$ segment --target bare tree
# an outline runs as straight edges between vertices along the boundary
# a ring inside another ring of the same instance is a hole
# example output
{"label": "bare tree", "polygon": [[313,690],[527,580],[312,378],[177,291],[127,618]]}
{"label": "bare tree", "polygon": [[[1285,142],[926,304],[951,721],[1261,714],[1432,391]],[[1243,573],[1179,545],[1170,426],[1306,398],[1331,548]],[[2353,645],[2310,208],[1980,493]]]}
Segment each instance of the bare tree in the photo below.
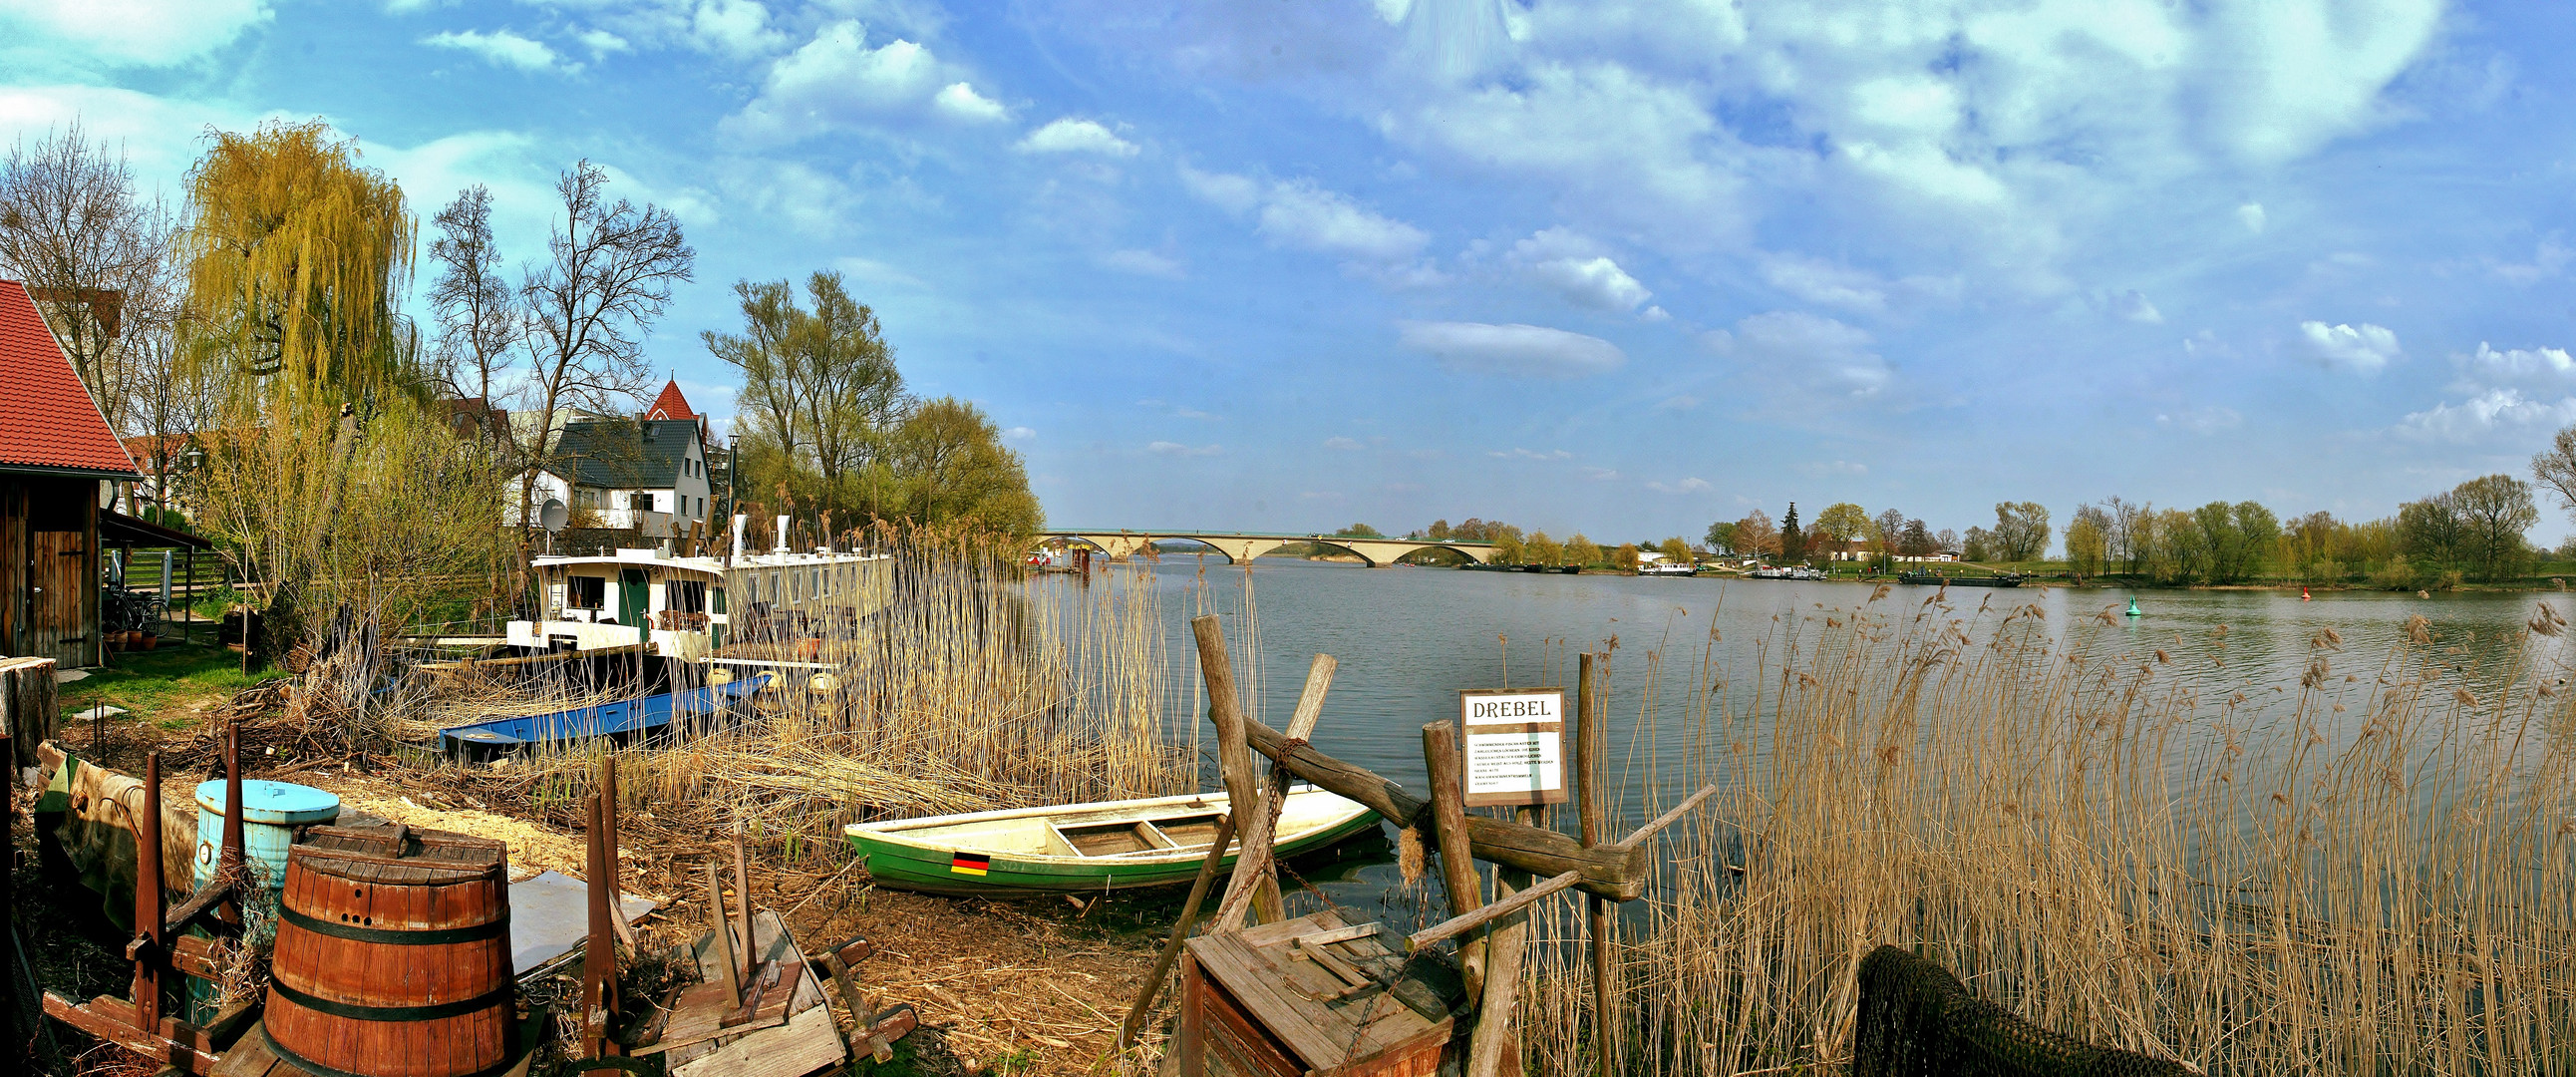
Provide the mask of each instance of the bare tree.
{"label": "bare tree", "polygon": [[25,282],[35,299],[49,308],[49,324],[113,427],[127,431],[125,373],[116,357],[116,342],[130,320],[151,321],[167,306],[171,287],[172,216],[160,202],[143,198],[122,152],[103,141],[92,143],[77,121],[31,146],[16,141],[0,161],[0,274]]}
{"label": "bare tree", "polygon": [[549,462],[559,417],[575,403],[604,410],[616,396],[636,397],[648,373],[640,355],[640,337],[667,306],[674,283],[692,280],[694,256],[673,216],[661,207],[605,200],[606,172],[585,159],[559,176],[557,188],[565,213],[552,231],[547,261],[529,270],[521,289],[527,320],[523,343],[532,363],[527,388],[533,428],[522,432],[528,472],[522,475],[519,509],[523,528],[533,525],[534,468]]}
{"label": "bare tree", "polygon": [[2558,430],[2549,449],[2534,456],[2531,466],[2534,479],[2556,496],[2562,508],[2576,516],[2576,424]]}
{"label": "bare tree", "polygon": [[438,377],[451,397],[474,399],[481,409],[473,416],[480,437],[495,442],[507,433],[494,424],[494,380],[513,364],[513,347],[525,331],[519,296],[505,279],[490,224],[491,200],[488,188],[478,184],[464,190],[432,220],[438,233],[429,254],[440,270],[428,296],[438,325]]}

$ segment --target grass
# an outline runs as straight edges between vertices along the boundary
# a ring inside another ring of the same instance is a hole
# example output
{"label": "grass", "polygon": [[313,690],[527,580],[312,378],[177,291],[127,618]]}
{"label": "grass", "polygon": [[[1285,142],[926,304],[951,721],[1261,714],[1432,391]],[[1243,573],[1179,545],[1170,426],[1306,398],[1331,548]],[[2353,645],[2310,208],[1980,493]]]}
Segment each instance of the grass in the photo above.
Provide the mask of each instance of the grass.
{"label": "grass", "polygon": [[[2227,1073],[2554,1074],[2576,1070],[2576,716],[2570,715],[2562,622],[2543,614],[2521,646],[2479,663],[2416,617],[2395,654],[2346,655],[2330,630],[2310,642],[2306,673],[2266,712],[2245,705],[2272,684],[2201,695],[2163,653],[2129,653],[2092,618],[2051,633],[2037,606],[1963,611],[1935,602],[1897,608],[1882,587],[1862,609],[1780,618],[1749,667],[1729,667],[1713,647],[1645,655],[1649,685],[1664,662],[1688,662],[1693,689],[1677,697],[1642,696],[1636,758],[1678,760],[1680,773],[1630,774],[1647,788],[1721,787],[1711,808],[1661,842],[1669,867],[1617,949],[1629,1073],[1702,1075],[1848,1064],[1857,958],[1886,941],[1937,959],[1982,995],[2059,1032]],[[1589,1071],[1594,1026],[1580,916],[1568,902],[1538,921],[1527,1034],[1536,1073]]]}
{"label": "grass", "polygon": [[239,654],[220,648],[196,646],[166,646],[147,651],[127,651],[114,654],[111,666],[92,669],[88,677],[63,686],[61,697],[65,717],[104,704],[128,710],[128,720],[151,721],[166,729],[179,729],[196,721],[198,707],[229,698],[246,687],[287,674],[274,669],[247,676],[241,674]]}

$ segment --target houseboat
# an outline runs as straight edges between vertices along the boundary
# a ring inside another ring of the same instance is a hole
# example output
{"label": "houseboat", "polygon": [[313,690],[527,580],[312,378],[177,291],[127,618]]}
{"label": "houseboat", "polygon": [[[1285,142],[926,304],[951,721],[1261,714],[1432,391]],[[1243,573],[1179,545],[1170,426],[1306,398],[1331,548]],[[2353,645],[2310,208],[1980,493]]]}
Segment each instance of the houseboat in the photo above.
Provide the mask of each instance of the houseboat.
{"label": "houseboat", "polygon": [[[736,517],[730,556],[678,555],[668,546],[604,550],[595,555],[543,555],[532,562],[541,589],[542,619],[509,621],[505,643],[522,653],[554,653],[639,648],[646,654],[691,663],[708,662],[733,643],[830,635],[884,609],[890,587],[892,562],[888,555],[820,548],[792,551],[783,544],[765,553],[747,554],[741,551],[743,518]],[[788,531],[782,516],[778,533]]]}

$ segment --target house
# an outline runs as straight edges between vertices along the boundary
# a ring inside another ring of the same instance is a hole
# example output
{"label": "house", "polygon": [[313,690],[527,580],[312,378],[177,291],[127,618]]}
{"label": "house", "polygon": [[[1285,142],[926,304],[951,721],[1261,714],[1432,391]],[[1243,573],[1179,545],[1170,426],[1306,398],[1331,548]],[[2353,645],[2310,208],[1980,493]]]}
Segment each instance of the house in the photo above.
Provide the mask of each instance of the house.
{"label": "house", "polygon": [[572,526],[636,531],[654,538],[687,532],[692,524],[706,525],[712,511],[705,420],[692,411],[673,381],[640,418],[585,417],[563,423],[548,465],[535,470],[533,504],[559,500],[571,511]]}
{"label": "house", "polygon": [[103,664],[105,657],[100,604],[102,500],[109,483],[139,481],[142,477],[44,320],[26,286],[16,281],[0,281],[0,654],[54,658],[66,666]]}

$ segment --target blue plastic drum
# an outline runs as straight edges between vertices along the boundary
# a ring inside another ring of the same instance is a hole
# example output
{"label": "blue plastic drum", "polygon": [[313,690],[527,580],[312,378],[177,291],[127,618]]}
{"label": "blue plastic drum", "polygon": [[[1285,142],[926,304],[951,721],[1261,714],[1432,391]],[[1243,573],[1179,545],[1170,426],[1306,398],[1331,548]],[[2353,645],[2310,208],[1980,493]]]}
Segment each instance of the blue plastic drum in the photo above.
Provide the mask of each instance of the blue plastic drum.
{"label": "blue plastic drum", "polygon": [[[243,781],[244,844],[249,867],[260,888],[258,894],[246,896],[245,904],[253,908],[249,920],[260,936],[250,941],[265,946],[274,933],[274,914],[297,826],[335,822],[341,806],[336,795],[313,787],[267,780]],[[219,868],[226,803],[226,782],[219,779],[201,783],[194,794],[199,808],[194,880],[199,887],[211,879]],[[211,983],[188,977],[189,1019],[201,1024],[216,1015]]]}

